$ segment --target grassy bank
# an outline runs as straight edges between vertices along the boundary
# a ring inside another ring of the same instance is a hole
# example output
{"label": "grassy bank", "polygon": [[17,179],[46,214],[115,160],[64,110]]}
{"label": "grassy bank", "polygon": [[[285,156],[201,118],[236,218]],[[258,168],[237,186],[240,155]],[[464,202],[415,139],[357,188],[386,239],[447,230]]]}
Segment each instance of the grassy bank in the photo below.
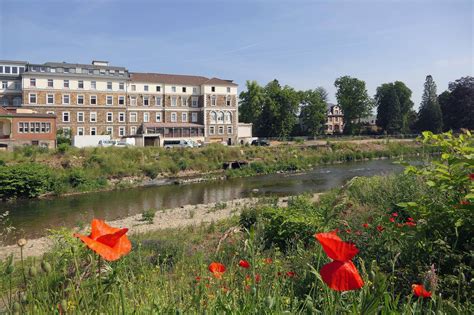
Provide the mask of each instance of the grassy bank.
{"label": "grassy bank", "polygon": [[[33,314],[85,313],[127,314],[131,313],[162,314],[220,314],[224,313],[247,314],[472,314],[473,278],[472,254],[473,234],[474,168],[472,161],[473,139],[464,140],[434,139],[436,146],[444,149],[440,161],[419,169],[408,166],[405,174],[367,178],[355,178],[342,188],[325,193],[316,204],[305,196],[293,197],[285,207],[278,206],[273,199],[265,199],[259,204],[243,210],[240,216],[207,225],[146,233],[132,238],[132,251],[115,262],[105,262],[67,231],[54,232],[57,246],[43,257],[13,264],[9,260],[2,262],[1,294],[5,309]],[[321,275],[321,267],[331,261],[312,235],[335,230],[344,241],[351,241],[359,250],[352,260],[363,281],[362,287],[358,290],[339,292],[330,289]],[[412,284],[423,284],[432,297],[418,297],[412,291]],[[227,269],[221,274],[212,273],[207,269],[211,262],[221,262]]]}
{"label": "grassy bank", "polygon": [[317,165],[348,161],[386,157],[394,157],[419,153],[425,153],[431,150],[413,142],[382,142],[360,144],[346,143],[329,144],[323,147],[296,147],[288,146],[266,147],[227,147],[214,145],[198,149],[165,150],[160,148],[104,148],[80,149],[63,147],[59,150],[51,151],[30,147],[20,149],[13,152],[0,152],[0,198],[5,199],[21,197],[36,197],[43,194],[53,193],[58,195],[67,193],[93,191],[104,189],[123,188],[136,185],[148,179],[179,176],[196,175],[204,176],[213,173],[222,173],[222,163],[229,161],[248,161],[251,166],[237,170],[227,170],[226,175],[230,177],[255,175],[285,171],[296,171],[309,169]]}

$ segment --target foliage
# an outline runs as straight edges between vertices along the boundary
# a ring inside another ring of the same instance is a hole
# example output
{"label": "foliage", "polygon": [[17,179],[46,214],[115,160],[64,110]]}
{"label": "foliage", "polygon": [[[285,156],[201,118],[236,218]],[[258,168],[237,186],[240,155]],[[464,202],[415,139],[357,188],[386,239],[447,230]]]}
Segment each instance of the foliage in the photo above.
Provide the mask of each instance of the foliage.
{"label": "foliage", "polygon": [[56,133],[56,139],[58,147],[63,144],[67,145],[71,145],[72,144],[71,137],[71,131],[68,129],[64,129],[60,128],[62,129],[58,129]]}
{"label": "foliage", "polygon": [[456,131],[463,128],[474,130],[474,77],[467,76],[459,79],[454,82],[449,82],[449,89],[438,96],[438,101],[441,107],[443,119],[443,124],[444,130],[454,130]]}
{"label": "foliage", "polygon": [[412,91],[401,81],[395,81],[397,82],[383,84],[377,88],[377,92],[375,96],[375,100],[377,108],[377,125],[389,133],[408,133],[410,130],[410,113],[414,104],[411,100]]}
{"label": "foliage", "polygon": [[348,76],[344,76],[337,79],[334,84],[337,89],[336,96],[338,104],[341,108],[344,115],[344,120],[345,124],[344,129],[344,133],[350,134],[354,134],[356,121],[364,117],[366,117],[370,114],[373,104],[368,94],[364,81]]}
{"label": "foliage", "polygon": [[6,199],[23,197],[28,198],[33,198],[50,191],[54,178],[53,171],[49,168],[47,166],[34,163],[26,163],[19,167],[7,165],[0,166],[0,199]]}
{"label": "foliage", "polygon": [[259,118],[261,114],[262,109],[262,105],[264,101],[264,91],[262,87],[255,81],[247,81],[246,84],[247,91],[242,91],[239,96],[240,100],[239,105],[239,121],[246,123],[255,123]]}
{"label": "foliage", "polygon": [[300,119],[302,123],[302,127],[306,134],[313,136],[315,136],[324,132],[324,126],[326,119],[326,101],[327,93],[324,89],[320,88],[319,89],[304,91],[300,92],[301,96],[301,107]]}
{"label": "foliage", "polygon": [[424,86],[424,90],[420,107],[418,114],[418,121],[417,126],[418,130],[423,131],[431,131],[437,133],[441,132],[443,127],[443,119],[441,109],[437,98],[436,85],[431,75],[427,75]]}

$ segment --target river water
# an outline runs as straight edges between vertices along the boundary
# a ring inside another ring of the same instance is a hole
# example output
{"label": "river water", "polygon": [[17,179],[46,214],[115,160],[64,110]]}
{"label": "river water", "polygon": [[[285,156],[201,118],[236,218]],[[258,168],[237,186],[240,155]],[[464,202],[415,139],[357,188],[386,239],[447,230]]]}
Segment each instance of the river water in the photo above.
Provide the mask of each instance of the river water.
{"label": "river water", "polygon": [[9,210],[11,223],[19,231],[19,235],[24,235],[30,239],[45,235],[48,228],[57,228],[63,226],[71,227],[84,222],[88,222],[93,218],[102,218],[108,220],[113,220],[137,214],[151,208],[158,209],[173,208],[189,204],[199,204],[216,202],[252,196],[285,195],[294,195],[306,192],[312,193],[325,191],[342,185],[355,176],[369,176],[392,173],[401,171],[403,167],[388,160],[374,160],[368,161],[354,162],[318,167],[311,171],[297,174],[277,174],[182,185],[150,186],[123,190],[91,193],[46,199],[19,200],[14,202],[0,203],[0,213]]}

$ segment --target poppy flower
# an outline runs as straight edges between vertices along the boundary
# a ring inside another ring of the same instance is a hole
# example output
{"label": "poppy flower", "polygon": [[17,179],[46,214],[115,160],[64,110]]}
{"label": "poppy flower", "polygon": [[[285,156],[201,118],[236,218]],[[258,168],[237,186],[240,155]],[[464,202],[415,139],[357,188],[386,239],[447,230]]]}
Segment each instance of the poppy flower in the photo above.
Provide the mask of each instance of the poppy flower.
{"label": "poppy flower", "polygon": [[[261,276],[258,274],[256,274],[255,277],[255,282],[258,283],[261,281]],[[251,281],[251,277],[250,275],[246,275],[245,279],[247,280],[245,281],[249,281],[247,282]]]}
{"label": "poppy flower", "polygon": [[215,278],[220,279],[226,270],[225,266],[222,264],[217,262],[213,262],[209,265],[208,269],[213,275]]}
{"label": "poppy flower", "polygon": [[382,232],[384,229],[384,227],[380,225],[379,225],[376,227],[379,232]]}
{"label": "poppy flower", "polygon": [[393,223],[395,222],[395,219],[392,217],[388,220]]}
{"label": "poppy flower", "polygon": [[471,203],[467,200],[463,200],[459,203],[462,205],[468,205]]}
{"label": "poppy flower", "polygon": [[469,175],[469,179],[472,180],[474,180],[474,173],[470,173]]}
{"label": "poppy flower", "polygon": [[416,225],[416,223],[411,221],[407,221],[409,222],[405,222],[405,225],[411,227],[415,227]]}
{"label": "poppy flower", "polygon": [[397,212],[393,212],[395,213],[392,213],[392,217],[398,217],[398,213]]}
{"label": "poppy flower", "polygon": [[350,234],[352,232],[351,229],[347,229],[345,232],[348,234]]}
{"label": "poppy flower", "polygon": [[265,258],[264,261],[265,264],[272,264],[272,262],[273,262],[271,258]]}
{"label": "poppy flower", "polygon": [[319,233],[315,235],[316,238],[322,246],[325,253],[334,261],[325,265],[320,269],[320,273],[324,282],[332,289],[338,291],[347,291],[360,289],[364,284],[355,266],[351,260],[359,251],[354,244],[342,241],[335,232],[331,232],[327,233]]}
{"label": "poppy flower", "polygon": [[286,275],[288,278],[292,278],[296,276],[296,273],[292,271],[288,271],[287,273],[286,271]]}
{"label": "poppy flower", "polygon": [[248,269],[250,266],[249,262],[245,260],[240,260],[239,262],[239,266],[243,268]]}
{"label": "poppy flower", "polygon": [[408,216],[407,221],[412,222],[415,220],[411,217],[409,217]]}
{"label": "poppy flower", "polygon": [[362,226],[365,228],[369,228],[369,224],[368,223],[364,223]]}
{"label": "poppy flower", "polygon": [[75,233],[73,237],[78,237],[82,241],[92,250],[108,261],[114,261],[127,254],[131,251],[131,243],[126,235],[128,228],[115,228],[108,225],[102,220],[97,219],[93,219],[91,223],[91,234],[87,236]]}
{"label": "poppy flower", "polygon": [[431,292],[426,290],[423,285],[419,284],[413,284],[412,287],[413,294],[418,297],[428,298],[431,297],[432,293]]}

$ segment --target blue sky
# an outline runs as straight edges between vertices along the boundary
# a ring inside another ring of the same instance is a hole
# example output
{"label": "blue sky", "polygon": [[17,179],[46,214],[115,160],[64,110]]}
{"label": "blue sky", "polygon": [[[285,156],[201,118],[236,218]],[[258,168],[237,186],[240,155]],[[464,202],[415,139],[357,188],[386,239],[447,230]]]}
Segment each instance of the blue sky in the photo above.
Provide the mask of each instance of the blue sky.
{"label": "blue sky", "polygon": [[87,63],[94,59],[108,60],[114,65],[122,65],[133,71],[194,74],[235,80],[243,90],[246,80],[256,80],[262,85],[275,78],[297,89],[308,89],[322,86],[328,90],[331,101],[335,101],[334,81],[339,76],[350,75],[366,81],[369,93],[372,97],[378,84],[399,80],[404,82],[413,90],[413,100],[418,108],[421,97],[425,75],[432,74],[438,86],[439,93],[447,88],[448,82],[473,73],[473,1],[401,1],[332,1],[264,0],[242,1],[231,0],[161,1],[49,1],[0,0],[0,59],[26,60],[32,62],[61,61]]}

